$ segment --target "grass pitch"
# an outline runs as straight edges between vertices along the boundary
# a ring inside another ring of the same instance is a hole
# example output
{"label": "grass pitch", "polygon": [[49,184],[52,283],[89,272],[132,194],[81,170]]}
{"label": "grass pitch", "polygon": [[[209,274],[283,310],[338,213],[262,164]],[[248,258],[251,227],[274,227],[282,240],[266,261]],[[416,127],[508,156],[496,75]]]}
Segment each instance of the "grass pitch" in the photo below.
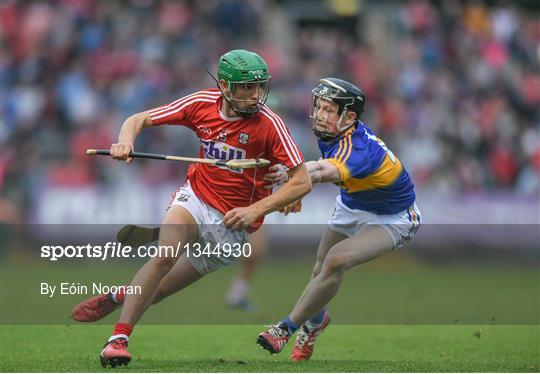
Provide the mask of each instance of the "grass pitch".
{"label": "grass pitch", "polygon": [[408,372],[535,372],[539,370],[540,326],[332,326],[319,337],[313,359],[307,362],[293,363],[288,360],[292,341],[281,354],[272,356],[255,345],[256,335],[262,330],[263,326],[138,326],[130,342],[130,350],[134,358],[128,367],[102,369],[98,358],[101,347],[111,330],[111,326],[2,326],[1,368],[2,372],[93,372],[97,371],[172,372]]}
{"label": "grass pitch", "polygon": [[274,322],[287,315],[309,278],[313,259],[302,262],[265,262],[258,273],[251,294],[259,309],[253,313],[232,312],[224,306],[223,298],[233,274],[233,267],[217,272],[150,309],[135,329],[129,347],[134,358],[128,367],[102,369],[99,362],[99,353],[118,315],[118,310],[98,324],[82,325],[67,321],[71,307],[85,297],[79,296],[48,297],[39,294],[39,282],[80,281],[99,281],[122,284],[131,278],[138,264],[119,266],[74,264],[58,265],[12,259],[2,263],[0,346],[0,372],[94,372],[98,371],[171,372],[534,372],[540,371],[539,274],[537,267],[487,266],[436,266],[389,255],[382,261],[378,260],[350,271],[330,308],[334,323],[318,339],[314,356],[309,362],[293,363],[289,360],[292,343],[281,354],[272,356],[255,344],[257,334],[264,330],[264,323]]}

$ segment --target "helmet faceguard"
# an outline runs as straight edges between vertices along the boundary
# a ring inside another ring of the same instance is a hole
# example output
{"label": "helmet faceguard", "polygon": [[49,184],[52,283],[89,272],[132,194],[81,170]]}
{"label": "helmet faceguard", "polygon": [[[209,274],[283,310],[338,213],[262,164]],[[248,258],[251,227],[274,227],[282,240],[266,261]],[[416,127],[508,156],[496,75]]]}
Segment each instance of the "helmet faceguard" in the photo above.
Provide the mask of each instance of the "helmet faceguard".
{"label": "helmet faceguard", "polygon": [[[353,122],[348,125],[344,125],[344,121],[347,110],[343,110],[340,115],[338,121],[329,121],[330,113],[326,113],[326,116],[322,115],[319,115],[319,111],[320,101],[323,100],[332,103],[333,101],[327,97],[312,93],[312,100],[313,104],[310,116],[313,131],[316,137],[324,141],[331,141],[338,138],[343,133],[355,123]],[[327,129],[335,123],[337,131],[320,130],[317,128],[318,124],[324,124]]]}
{"label": "helmet faceguard", "polygon": [[[312,110],[310,114],[311,122],[313,131],[316,137],[323,141],[331,141],[337,139],[355,123],[355,121],[348,124],[344,123],[348,111],[356,113],[356,120],[361,116],[365,102],[365,94],[356,86],[348,82],[334,78],[326,78],[320,80],[319,84],[316,88],[312,90]],[[321,100],[337,104],[337,113],[340,118],[336,121],[329,121],[330,112],[326,117],[319,115],[319,108],[321,104]],[[321,123],[327,128],[335,123],[336,131],[320,130],[317,128]]]}
{"label": "helmet faceguard", "polygon": [[[228,89],[230,93],[230,96],[222,91],[223,96],[228,102],[232,109],[242,117],[250,117],[259,111],[267,101],[270,89],[270,76],[264,80],[228,82]],[[241,91],[245,93],[249,93],[253,91],[255,90],[254,98],[239,98],[233,97],[236,93]]]}
{"label": "helmet faceguard", "polygon": [[259,111],[267,101],[270,89],[271,76],[268,72],[268,67],[264,60],[257,54],[253,52],[242,50],[234,50],[227,53],[220,58],[218,69],[218,79],[227,82],[227,92],[224,91],[220,84],[219,86],[224,98],[235,112],[240,116],[248,118]]}

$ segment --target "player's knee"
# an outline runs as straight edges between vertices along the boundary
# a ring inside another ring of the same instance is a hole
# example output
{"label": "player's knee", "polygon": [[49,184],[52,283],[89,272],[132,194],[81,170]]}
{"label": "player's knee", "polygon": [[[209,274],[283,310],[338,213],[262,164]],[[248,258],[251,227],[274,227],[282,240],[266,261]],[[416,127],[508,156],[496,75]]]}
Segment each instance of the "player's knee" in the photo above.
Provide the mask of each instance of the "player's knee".
{"label": "player's knee", "polygon": [[338,274],[343,272],[348,269],[349,265],[349,261],[348,257],[344,254],[337,252],[330,252],[326,258],[323,266],[324,270],[331,274]]}
{"label": "player's knee", "polygon": [[164,254],[164,253],[160,255],[151,259],[154,265],[160,273],[166,274],[175,264],[178,258],[172,254]]}

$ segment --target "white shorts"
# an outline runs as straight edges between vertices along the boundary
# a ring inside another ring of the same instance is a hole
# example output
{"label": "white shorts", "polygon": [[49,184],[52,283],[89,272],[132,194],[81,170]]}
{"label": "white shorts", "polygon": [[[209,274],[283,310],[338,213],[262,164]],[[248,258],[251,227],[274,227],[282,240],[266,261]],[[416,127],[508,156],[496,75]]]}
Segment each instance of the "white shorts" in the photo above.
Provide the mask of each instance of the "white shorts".
{"label": "white shorts", "polygon": [[[243,230],[232,232],[227,229],[223,223],[223,219],[224,215],[201,200],[199,198],[192,189],[188,182],[173,195],[173,199],[168,207],[179,206],[183,207],[189,211],[198,225],[198,236],[197,241],[203,249],[207,244],[211,250],[226,243],[242,246],[248,242],[249,237],[247,232]],[[212,254],[203,254],[197,255],[197,251],[192,250],[187,253],[187,258],[197,271],[202,274],[206,274],[215,271],[236,261],[237,257],[231,256],[219,256]]]}
{"label": "white shorts", "polygon": [[352,209],[344,205],[339,194],[336,199],[336,203],[334,212],[328,223],[329,227],[334,231],[350,237],[354,236],[363,225],[380,225],[386,229],[390,236],[394,244],[394,248],[400,247],[412,239],[416,233],[421,223],[421,215],[420,211],[415,203],[405,210],[396,214],[384,215],[380,215],[370,212],[356,209]]}

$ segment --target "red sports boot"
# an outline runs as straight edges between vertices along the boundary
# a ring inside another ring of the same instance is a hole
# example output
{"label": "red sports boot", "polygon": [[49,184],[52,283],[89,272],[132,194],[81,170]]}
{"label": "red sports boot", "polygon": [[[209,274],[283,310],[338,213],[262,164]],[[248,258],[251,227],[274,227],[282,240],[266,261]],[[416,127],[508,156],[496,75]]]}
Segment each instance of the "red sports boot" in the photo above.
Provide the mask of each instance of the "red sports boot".
{"label": "red sports boot", "polygon": [[113,368],[120,365],[127,365],[131,360],[131,354],[127,351],[128,341],[124,337],[120,337],[106,343],[100,355],[100,361],[103,368],[109,365]]}
{"label": "red sports boot", "polygon": [[270,329],[260,334],[257,339],[257,343],[263,348],[267,350],[272,354],[276,354],[282,351],[282,350],[289,339],[289,332],[278,325],[272,325]]}
{"label": "red sports boot", "polygon": [[312,356],[314,348],[314,344],[319,334],[323,332],[330,322],[330,317],[328,312],[325,312],[321,325],[315,328],[311,329],[309,328],[309,324],[303,324],[297,336],[293,350],[292,349],[291,360],[295,362],[307,360]]}
{"label": "red sports boot", "polygon": [[90,298],[83,301],[74,307],[71,315],[74,320],[80,322],[94,322],[104,318],[121,305],[116,303],[110,298],[109,294],[102,294]]}

